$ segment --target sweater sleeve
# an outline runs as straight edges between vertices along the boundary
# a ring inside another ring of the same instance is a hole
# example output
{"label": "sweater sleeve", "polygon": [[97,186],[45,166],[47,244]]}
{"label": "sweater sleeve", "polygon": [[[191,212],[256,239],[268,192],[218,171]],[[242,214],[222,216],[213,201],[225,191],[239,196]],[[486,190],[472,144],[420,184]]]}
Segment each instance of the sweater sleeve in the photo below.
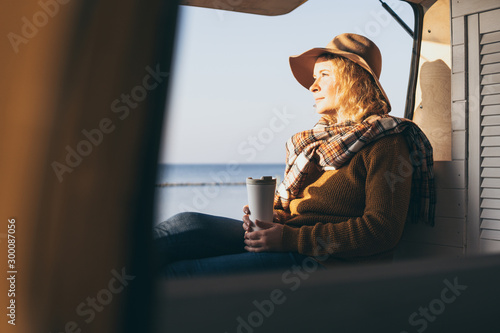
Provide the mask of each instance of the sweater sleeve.
{"label": "sweater sleeve", "polygon": [[[410,200],[411,182],[411,165],[409,161],[409,152],[403,137],[398,140],[391,140],[392,144],[387,145],[375,143],[373,148],[368,153],[363,155],[364,165],[366,169],[365,187],[365,208],[362,216],[343,219],[327,215],[317,215],[311,216],[312,220],[299,227],[288,225],[284,225],[282,237],[285,249],[307,255],[316,256],[330,255],[339,258],[350,258],[374,255],[393,249],[399,241],[402,234]],[[306,221],[308,216],[303,217]]]}
{"label": "sweater sleeve", "polygon": [[286,211],[282,209],[274,209],[275,222],[277,223],[284,224],[289,218],[290,220],[291,215],[289,211]]}

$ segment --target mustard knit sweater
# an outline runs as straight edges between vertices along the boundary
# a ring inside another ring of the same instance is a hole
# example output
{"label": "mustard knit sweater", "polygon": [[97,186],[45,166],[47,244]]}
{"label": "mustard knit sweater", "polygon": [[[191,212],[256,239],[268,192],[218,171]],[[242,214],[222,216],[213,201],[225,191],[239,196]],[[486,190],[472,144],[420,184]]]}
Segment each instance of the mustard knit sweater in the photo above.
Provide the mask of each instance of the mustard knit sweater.
{"label": "mustard knit sweater", "polygon": [[381,257],[395,248],[401,237],[410,200],[411,182],[411,174],[408,148],[403,134],[395,134],[380,139],[358,151],[349,162],[337,170],[326,171],[308,175],[307,185],[297,198],[291,201],[289,211],[278,211],[280,223],[284,223],[282,238],[285,250],[292,251],[311,256],[320,256],[323,262],[343,260],[348,261],[372,260]]}

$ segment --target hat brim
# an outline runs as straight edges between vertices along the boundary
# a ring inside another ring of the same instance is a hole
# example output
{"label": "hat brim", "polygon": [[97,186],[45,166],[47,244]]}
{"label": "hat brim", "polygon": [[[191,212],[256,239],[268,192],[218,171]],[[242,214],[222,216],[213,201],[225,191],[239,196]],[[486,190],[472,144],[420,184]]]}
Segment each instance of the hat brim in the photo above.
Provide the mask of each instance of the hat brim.
{"label": "hat brim", "polygon": [[380,82],[377,75],[366,62],[364,59],[356,54],[336,49],[326,48],[313,48],[299,55],[289,57],[290,66],[294,76],[299,83],[307,89],[314,83],[313,73],[315,64],[318,57],[323,54],[328,53],[335,54],[346,58],[356,63],[370,73],[385,99],[388,105],[388,111],[390,111],[391,107],[389,99]]}

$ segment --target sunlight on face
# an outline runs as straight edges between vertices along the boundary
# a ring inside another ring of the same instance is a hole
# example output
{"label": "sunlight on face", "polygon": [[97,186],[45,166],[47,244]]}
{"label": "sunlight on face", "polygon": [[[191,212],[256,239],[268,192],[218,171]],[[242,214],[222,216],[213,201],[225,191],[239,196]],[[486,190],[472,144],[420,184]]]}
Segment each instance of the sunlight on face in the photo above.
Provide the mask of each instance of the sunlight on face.
{"label": "sunlight on face", "polygon": [[320,114],[331,114],[336,112],[338,103],[335,83],[334,66],[332,61],[319,57],[314,66],[313,76],[315,80],[309,89],[313,94],[316,105],[316,111]]}

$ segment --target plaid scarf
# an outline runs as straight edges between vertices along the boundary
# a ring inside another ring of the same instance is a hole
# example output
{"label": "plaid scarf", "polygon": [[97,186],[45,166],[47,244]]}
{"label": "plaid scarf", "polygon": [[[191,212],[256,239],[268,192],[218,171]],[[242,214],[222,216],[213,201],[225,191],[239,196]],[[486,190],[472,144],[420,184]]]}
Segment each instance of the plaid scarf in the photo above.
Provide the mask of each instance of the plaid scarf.
{"label": "plaid scarf", "polygon": [[366,145],[388,135],[403,133],[408,144],[410,155],[410,161],[413,167],[410,205],[407,219],[414,223],[421,222],[434,226],[434,212],[436,199],[435,195],[433,169],[433,149],[426,136],[416,124],[409,120],[386,115],[376,115],[369,117],[360,123],[348,122],[341,124],[329,125],[323,118],[315,125],[313,129],[298,133],[291,137],[286,144],[287,153],[285,174],[283,182],[278,187],[274,202],[275,208],[287,210],[292,199],[296,198],[302,188],[307,175],[311,167],[318,166],[323,170],[330,170],[337,169],[346,163],[359,151]]}

